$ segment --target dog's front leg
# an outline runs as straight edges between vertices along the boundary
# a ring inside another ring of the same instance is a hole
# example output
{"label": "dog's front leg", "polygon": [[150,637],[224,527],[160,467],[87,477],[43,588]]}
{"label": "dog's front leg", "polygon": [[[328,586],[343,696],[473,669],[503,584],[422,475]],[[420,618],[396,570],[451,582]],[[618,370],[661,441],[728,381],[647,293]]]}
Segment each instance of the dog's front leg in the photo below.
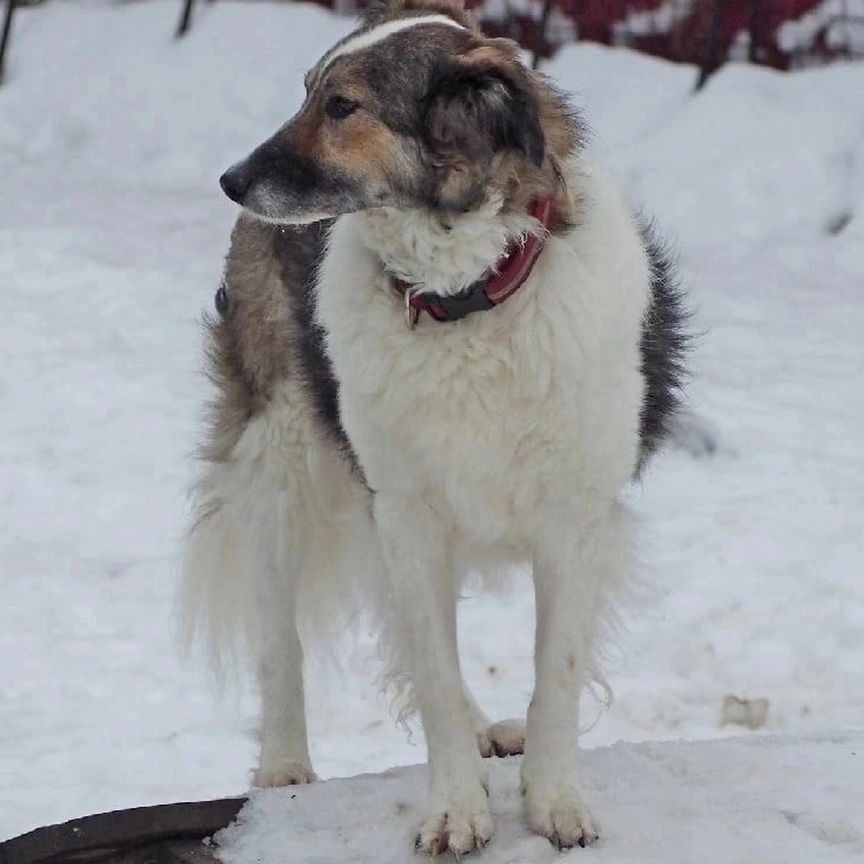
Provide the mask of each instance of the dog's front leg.
{"label": "dog's front leg", "polygon": [[623,512],[615,502],[596,506],[590,515],[583,513],[567,518],[560,512],[549,513],[535,548],[534,573],[537,613],[535,660],[535,690],[529,707],[522,778],[528,820],[531,828],[560,847],[583,846],[597,838],[597,829],[585,801],[577,763],[578,702],[585,682],[602,596],[625,576],[629,546]]}
{"label": "dog's front leg", "polygon": [[427,745],[431,786],[424,819],[417,837],[417,849],[433,854],[449,850],[458,855],[481,847],[491,838],[492,824],[488,803],[484,769],[479,755],[470,709],[461,678],[456,640],[456,587],[444,532],[436,514],[421,502],[378,492],[375,499],[375,516],[391,587],[395,636],[410,674],[423,723]]}

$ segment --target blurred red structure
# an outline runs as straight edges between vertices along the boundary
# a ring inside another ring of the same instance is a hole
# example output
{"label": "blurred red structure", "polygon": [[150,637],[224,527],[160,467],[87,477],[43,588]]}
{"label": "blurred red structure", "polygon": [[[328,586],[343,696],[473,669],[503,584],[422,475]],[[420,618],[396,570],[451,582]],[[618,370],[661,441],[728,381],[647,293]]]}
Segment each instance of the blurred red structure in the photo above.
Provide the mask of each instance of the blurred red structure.
{"label": "blurred red structure", "polygon": [[[626,46],[672,60],[696,63],[709,72],[729,59],[744,59],[782,69],[861,53],[864,48],[864,0],[467,0],[487,32],[516,39],[526,48],[547,57],[562,45],[577,39]],[[365,4],[365,0],[318,0],[342,12],[354,12]]]}

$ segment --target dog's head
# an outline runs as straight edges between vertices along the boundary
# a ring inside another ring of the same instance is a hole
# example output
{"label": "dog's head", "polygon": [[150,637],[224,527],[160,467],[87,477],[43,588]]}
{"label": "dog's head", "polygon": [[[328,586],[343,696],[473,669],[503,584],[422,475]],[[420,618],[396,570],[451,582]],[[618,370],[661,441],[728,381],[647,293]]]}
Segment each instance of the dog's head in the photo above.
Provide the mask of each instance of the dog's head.
{"label": "dog's head", "polygon": [[525,174],[543,174],[550,150],[573,149],[573,131],[563,104],[539,78],[521,65],[518,46],[508,40],[483,38],[458,0],[386,0],[369,12],[362,27],[334,46],[306,76],[307,97],[299,112],[271,137],[223,175],[220,185],[229,197],[260,218],[281,223],[303,223],[375,207],[424,208],[439,211],[468,211],[484,201],[491,183]]}

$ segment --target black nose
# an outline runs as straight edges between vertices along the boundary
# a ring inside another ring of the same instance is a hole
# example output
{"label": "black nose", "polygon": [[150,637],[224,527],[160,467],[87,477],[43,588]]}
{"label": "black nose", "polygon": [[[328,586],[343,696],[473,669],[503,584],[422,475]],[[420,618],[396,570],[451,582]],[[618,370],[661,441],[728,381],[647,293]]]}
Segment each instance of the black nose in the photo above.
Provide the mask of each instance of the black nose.
{"label": "black nose", "polygon": [[224,193],[233,201],[237,203],[242,203],[251,183],[251,174],[248,170],[245,163],[241,162],[228,169],[220,178],[220,185]]}

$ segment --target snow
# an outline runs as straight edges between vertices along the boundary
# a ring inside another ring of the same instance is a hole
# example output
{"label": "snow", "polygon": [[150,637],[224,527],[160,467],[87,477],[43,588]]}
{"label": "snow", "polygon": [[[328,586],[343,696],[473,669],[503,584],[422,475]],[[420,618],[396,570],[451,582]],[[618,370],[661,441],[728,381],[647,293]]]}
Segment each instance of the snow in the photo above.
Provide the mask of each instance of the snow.
{"label": "snow", "polygon": [[[0,838],[92,811],[241,792],[255,757],[253,695],[246,691],[213,704],[205,672],[179,655],[172,633],[173,591],[202,396],[200,313],[211,305],[234,212],[216,188],[219,173],[288,117],[302,98],[302,71],[352,25],[313,7],[220,2],[198,6],[192,34],[180,43],[171,40],[178,6],[163,0],[123,5],[71,1],[18,10],[8,78],[0,90],[0,269],[4,313],[0,327],[0,657]],[[720,71],[698,97],[689,96],[695,70],[627,52],[584,45],[568,48],[547,68],[584,103],[600,150],[638,204],[655,213],[679,246],[684,279],[692,287],[699,341],[691,399],[695,428],[717,438],[714,455],[676,447],[657,460],[631,498],[643,521],[644,588],[608,665],[616,700],[608,712],[586,696],[583,743],[588,749],[616,742],[749,736],[751,751],[728,742],[697,748],[620,748],[586,756],[601,812],[620,843],[633,810],[613,810],[608,784],[659,824],[650,849],[676,838],[718,837],[684,786],[681,820],[654,807],[650,767],[693,758],[693,772],[732,772],[726,754],[763,753],[760,735],[813,736],[834,729],[861,729],[864,716],[864,447],[864,137],[864,65],[849,64],[787,75],[740,66]],[[406,738],[373,683],[379,668],[367,634],[343,652],[342,671],[311,663],[309,707],[313,760],[321,776],[346,776],[424,760],[421,733]],[[531,691],[531,588],[524,578],[501,596],[469,591],[460,618],[466,675],[484,707],[496,718],[523,714]],[[835,773],[829,745],[787,742],[763,752],[796,754],[776,780],[741,789],[742,800],[773,808],[769,836],[795,838],[785,861],[815,848],[814,832],[853,837],[838,815],[793,800]],[[764,733],[719,724],[725,695],[770,701]],[[629,755],[647,765],[642,798],[613,772],[628,765]],[[775,814],[811,807],[815,818],[794,825]]]}
{"label": "snow", "polygon": [[[489,785],[496,833],[480,859],[485,864],[542,864],[546,862],[615,862],[621,864],[674,861],[678,864],[829,864],[858,864],[864,854],[864,831],[859,804],[864,800],[864,737],[860,733],[804,739],[763,738],[699,743],[621,744],[584,753],[585,775],[603,832],[596,846],[560,854],[546,839],[531,835],[522,818],[518,759],[492,760]],[[291,789],[255,791],[234,825],[217,835],[218,857],[226,864],[282,864],[286,861],[403,864],[418,861],[412,847],[412,827],[419,822],[418,803],[423,801],[426,769],[414,767]]]}
{"label": "snow", "polygon": [[833,48],[860,51],[862,44],[862,16],[864,16],[864,0],[825,0],[797,20],[784,21],[778,29],[778,44],[784,51],[807,50],[827,26],[827,44]]}
{"label": "snow", "polygon": [[616,34],[622,42],[629,37],[670,33],[678,24],[690,16],[693,12],[693,0],[666,0],[654,8],[644,9],[628,9],[625,18],[614,25]]}

